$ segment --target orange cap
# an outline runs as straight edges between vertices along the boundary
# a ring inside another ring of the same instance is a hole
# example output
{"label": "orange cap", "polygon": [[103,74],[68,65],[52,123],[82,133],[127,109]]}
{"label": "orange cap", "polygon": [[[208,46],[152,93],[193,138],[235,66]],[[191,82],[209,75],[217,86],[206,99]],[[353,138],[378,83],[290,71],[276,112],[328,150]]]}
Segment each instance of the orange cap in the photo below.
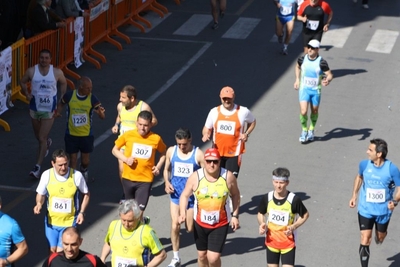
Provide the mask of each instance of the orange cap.
{"label": "orange cap", "polygon": [[234,98],[235,96],[234,90],[231,87],[227,86],[225,87],[223,87],[220,92],[220,98]]}
{"label": "orange cap", "polygon": [[204,155],[204,159],[213,158],[220,159],[220,155],[217,149],[215,148],[210,148],[206,150]]}

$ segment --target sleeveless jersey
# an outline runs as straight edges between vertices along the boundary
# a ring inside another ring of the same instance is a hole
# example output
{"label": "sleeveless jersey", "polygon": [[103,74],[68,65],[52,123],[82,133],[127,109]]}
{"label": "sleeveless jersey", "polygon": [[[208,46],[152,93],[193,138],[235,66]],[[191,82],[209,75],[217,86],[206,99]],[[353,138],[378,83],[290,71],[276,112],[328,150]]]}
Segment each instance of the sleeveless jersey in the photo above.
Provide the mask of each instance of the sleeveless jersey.
{"label": "sleeveless jersey", "polygon": [[221,156],[226,157],[232,157],[237,156],[244,153],[245,149],[244,143],[239,139],[240,135],[243,131],[243,126],[238,118],[238,112],[241,106],[237,105],[236,110],[233,114],[229,116],[221,113],[221,106],[218,106],[218,116],[214,124],[214,138],[215,146],[218,150]]}
{"label": "sleeveless jersey", "polygon": [[38,65],[34,65],[34,74],[31,83],[32,98],[30,102],[30,109],[34,111],[45,112],[52,112],[56,109],[57,101],[57,82],[55,78],[54,73],[53,65],[50,65],[49,71],[47,75],[45,76],[42,75],[39,70]]}
{"label": "sleeveless jersey", "polygon": [[306,55],[303,62],[301,66],[301,79],[300,90],[306,89],[307,90],[320,90],[321,88],[321,81],[323,72],[320,67],[320,63],[322,58],[323,57],[319,56],[316,59],[312,60],[309,59],[308,55]]}
{"label": "sleeveless jersey", "polygon": [[120,122],[121,120],[120,129],[120,136],[124,133],[129,130],[132,130],[136,128],[136,123],[138,115],[142,110],[143,101],[139,100],[137,104],[133,109],[129,111],[123,106],[122,107],[120,113]]}
{"label": "sleeveless jersey", "polygon": [[112,266],[147,266],[150,261],[150,255],[159,253],[163,248],[162,244],[156,236],[153,229],[149,225],[141,224],[136,229],[131,232],[127,231],[122,225],[120,220],[116,220],[111,223],[106,238],[106,242],[110,244],[112,253],[112,259],[111,257]]}
{"label": "sleeveless jersey", "polygon": [[92,122],[92,115],[93,111],[92,102],[92,94],[90,94],[84,98],[80,99],[77,95],[77,90],[73,90],[71,98],[68,104],[67,115],[68,119],[67,126],[67,134],[74,136],[88,136],[92,134],[91,130]]}
{"label": "sleeveless jersey", "polygon": [[186,183],[187,179],[194,171],[198,170],[201,166],[199,166],[196,160],[196,155],[197,147],[193,146],[193,149],[190,154],[188,158],[184,159],[180,158],[178,154],[178,147],[176,144],[174,147],[174,151],[171,158],[171,179],[176,178],[183,178],[184,183]]}
{"label": "sleeveless jersey", "polygon": [[195,221],[202,227],[214,229],[225,225],[229,223],[231,215],[229,214],[231,213],[227,199],[229,195],[229,191],[226,180],[227,178],[227,170],[221,167],[219,178],[214,182],[210,182],[206,179],[203,167],[197,171],[198,178],[199,180],[197,189],[193,193],[195,197],[194,216]]}
{"label": "sleeveless jersey", "polygon": [[279,17],[286,16],[294,16],[296,11],[295,7],[296,5],[297,0],[280,0],[279,2],[281,5],[277,12],[277,16],[281,16]]}
{"label": "sleeveless jersey", "polygon": [[268,246],[277,249],[287,249],[295,247],[295,239],[294,234],[288,236],[283,232],[288,229],[286,228],[293,224],[295,220],[295,214],[292,213],[292,202],[295,195],[294,193],[290,192],[287,197],[285,201],[282,205],[277,205],[273,200],[273,195],[274,191],[268,192],[268,205],[267,209],[268,217],[268,230],[265,243],[267,247]]}
{"label": "sleeveless jersey", "polygon": [[380,167],[373,166],[375,165],[369,160],[363,173],[363,181],[362,185],[360,189],[358,206],[358,210],[360,214],[369,215],[376,215],[374,216],[385,215],[391,213],[387,206],[388,201],[392,199],[392,195],[394,191],[394,187],[393,180],[390,173],[390,169],[391,161],[385,160],[384,164]]}
{"label": "sleeveless jersey", "polygon": [[49,181],[47,186],[48,196],[48,210],[47,221],[50,225],[62,227],[67,227],[75,225],[76,218],[79,208],[79,191],[74,181],[74,170],[70,167],[68,179],[63,182],[58,181],[56,178],[54,169],[52,168],[49,172]]}

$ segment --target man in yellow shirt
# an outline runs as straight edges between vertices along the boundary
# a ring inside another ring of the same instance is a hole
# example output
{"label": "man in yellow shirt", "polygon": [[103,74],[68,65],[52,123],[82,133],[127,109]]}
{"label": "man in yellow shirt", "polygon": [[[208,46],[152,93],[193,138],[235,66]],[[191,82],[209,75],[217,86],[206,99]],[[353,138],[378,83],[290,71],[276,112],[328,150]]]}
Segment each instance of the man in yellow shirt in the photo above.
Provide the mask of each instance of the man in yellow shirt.
{"label": "man in yellow shirt", "polygon": [[[154,230],[147,224],[143,224],[140,218],[142,212],[138,204],[134,199],[127,200],[119,206],[119,211],[120,219],[112,221],[108,229],[100,258],[104,262],[112,250],[111,263],[111,267],[126,266],[154,267],[160,265],[167,257],[166,253],[161,243]],[[154,255],[150,261],[150,254]]]}

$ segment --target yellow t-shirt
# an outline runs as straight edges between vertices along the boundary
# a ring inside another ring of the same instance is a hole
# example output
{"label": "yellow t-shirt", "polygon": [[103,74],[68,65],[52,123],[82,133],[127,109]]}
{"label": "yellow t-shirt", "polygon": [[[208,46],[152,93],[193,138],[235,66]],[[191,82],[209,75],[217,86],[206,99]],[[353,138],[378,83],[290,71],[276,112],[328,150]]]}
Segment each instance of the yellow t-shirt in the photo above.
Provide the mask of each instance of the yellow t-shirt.
{"label": "yellow t-shirt", "polygon": [[154,230],[148,225],[140,223],[138,227],[135,230],[131,231],[126,230],[122,225],[120,220],[114,220],[110,224],[104,241],[110,245],[112,253],[112,267],[127,266],[131,264],[134,266],[146,266],[150,260],[150,254],[156,255],[164,249]]}

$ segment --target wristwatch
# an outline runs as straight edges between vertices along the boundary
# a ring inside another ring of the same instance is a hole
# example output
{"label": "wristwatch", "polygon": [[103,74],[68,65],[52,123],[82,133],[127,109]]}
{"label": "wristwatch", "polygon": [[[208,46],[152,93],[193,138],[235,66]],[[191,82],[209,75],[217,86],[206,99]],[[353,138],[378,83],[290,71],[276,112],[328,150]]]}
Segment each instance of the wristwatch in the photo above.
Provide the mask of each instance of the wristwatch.
{"label": "wristwatch", "polygon": [[86,215],[85,212],[79,212],[80,215],[81,213],[84,217]]}
{"label": "wristwatch", "polygon": [[394,200],[392,200],[393,203],[395,207],[398,205],[398,201]]}

